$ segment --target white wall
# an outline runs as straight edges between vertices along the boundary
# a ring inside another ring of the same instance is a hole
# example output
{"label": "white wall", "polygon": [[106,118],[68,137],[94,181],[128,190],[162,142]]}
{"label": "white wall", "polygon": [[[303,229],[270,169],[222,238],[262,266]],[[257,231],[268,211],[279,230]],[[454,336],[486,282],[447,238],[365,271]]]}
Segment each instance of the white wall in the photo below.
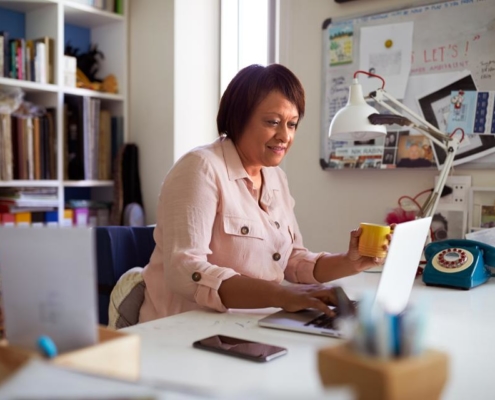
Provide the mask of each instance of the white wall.
{"label": "white wall", "polygon": [[[292,194],[296,201],[296,213],[305,244],[311,250],[343,251],[347,249],[350,230],[358,226],[360,222],[384,223],[386,208],[395,206],[400,195],[414,195],[423,190],[433,187],[436,171],[416,170],[357,170],[323,171],[319,165],[321,93],[321,24],[326,18],[347,17],[388,10],[394,7],[424,4],[429,1],[395,0],[356,1],[345,4],[338,4],[331,0],[280,0],[280,62],[290,68],[300,79],[306,90],[306,114],[296,134],[296,140],[284,163],[284,168],[287,173]],[[493,171],[470,171],[458,168],[456,175],[472,174],[474,186],[488,186],[494,184]]]}
{"label": "white wall", "polygon": [[129,7],[130,80],[129,85],[129,140],[138,145],[140,154],[140,177],[147,223],[155,223],[157,199],[162,181],[175,160],[191,148],[211,141],[216,135],[215,120],[219,97],[219,0],[131,0]]}
{"label": "white wall", "polygon": [[192,148],[212,142],[217,136],[216,121],[220,92],[220,55],[220,5],[218,0],[177,0],[175,4],[175,45],[174,60],[175,82],[174,94],[175,102],[175,110],[174,114],[175,128],[174,159],[176,160]]}
{"label": "white wall", "polygon": [[172,61],[174,56],[174,0],[131,0],[129,4],[129,111],[129,141],[138,144],[140,158],[139,162],[142,195],[148,224],[153,222],[156,211],[157,197],[162,180],[173,162],[174,136],[174,65]]}

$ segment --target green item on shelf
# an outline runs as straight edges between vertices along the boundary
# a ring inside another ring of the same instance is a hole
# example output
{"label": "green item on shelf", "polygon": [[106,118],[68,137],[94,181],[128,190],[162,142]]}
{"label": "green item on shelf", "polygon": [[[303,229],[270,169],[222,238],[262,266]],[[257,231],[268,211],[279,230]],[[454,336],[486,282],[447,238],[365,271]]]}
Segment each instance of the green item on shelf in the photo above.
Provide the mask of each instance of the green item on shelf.
{"label": "green item on shelf", "polygon": [[123,9],[123,0],[115,0],[115,12],[122,15],[124,14]]}

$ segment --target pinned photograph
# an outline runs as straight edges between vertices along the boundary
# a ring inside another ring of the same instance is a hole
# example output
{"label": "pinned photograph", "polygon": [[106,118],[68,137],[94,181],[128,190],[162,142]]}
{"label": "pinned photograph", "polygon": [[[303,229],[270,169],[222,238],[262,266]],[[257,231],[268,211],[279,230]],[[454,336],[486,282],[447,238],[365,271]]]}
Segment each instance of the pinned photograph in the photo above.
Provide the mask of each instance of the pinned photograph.
{"label": "pinned photograph", "polygon": [[404,134],[399,137],[399,141],[397,151],[397,167],[402,168],[422,168],[434,166],[434,162],[433,153],[429,139],[423,135],[406,135]]}

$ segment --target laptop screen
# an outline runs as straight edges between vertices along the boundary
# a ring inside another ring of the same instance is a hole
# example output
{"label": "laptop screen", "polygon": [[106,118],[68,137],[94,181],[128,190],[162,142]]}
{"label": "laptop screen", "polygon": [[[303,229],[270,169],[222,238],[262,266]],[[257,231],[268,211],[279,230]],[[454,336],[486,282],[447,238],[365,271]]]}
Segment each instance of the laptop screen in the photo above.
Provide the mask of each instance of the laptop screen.
{"label": "laptop screen", "polygon": [[398,224],[393,233],[387,256],[376,294],[375,303],[379,304],[387,311],[391,313],[398,313],[402,312],[408,303],[414,280],[421,258],[430,227],[432,218],[428,217],[399,224]]}

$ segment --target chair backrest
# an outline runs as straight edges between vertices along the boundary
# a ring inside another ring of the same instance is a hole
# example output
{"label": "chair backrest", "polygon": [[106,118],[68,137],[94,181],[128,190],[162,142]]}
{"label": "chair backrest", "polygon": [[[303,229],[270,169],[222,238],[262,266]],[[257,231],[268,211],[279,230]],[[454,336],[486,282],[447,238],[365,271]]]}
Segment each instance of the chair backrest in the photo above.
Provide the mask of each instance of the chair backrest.
{"label": "chair backrest", "polygon": [[148,264],[155,245],[153,237],[154,226],[144,227],[112,226],[94,228],[96,232],[97,265],[98,283],[98,297],[99,319],[100,324],[108,325],[108,309],[111,292],[121,275],[133,267],[143,267]]}

